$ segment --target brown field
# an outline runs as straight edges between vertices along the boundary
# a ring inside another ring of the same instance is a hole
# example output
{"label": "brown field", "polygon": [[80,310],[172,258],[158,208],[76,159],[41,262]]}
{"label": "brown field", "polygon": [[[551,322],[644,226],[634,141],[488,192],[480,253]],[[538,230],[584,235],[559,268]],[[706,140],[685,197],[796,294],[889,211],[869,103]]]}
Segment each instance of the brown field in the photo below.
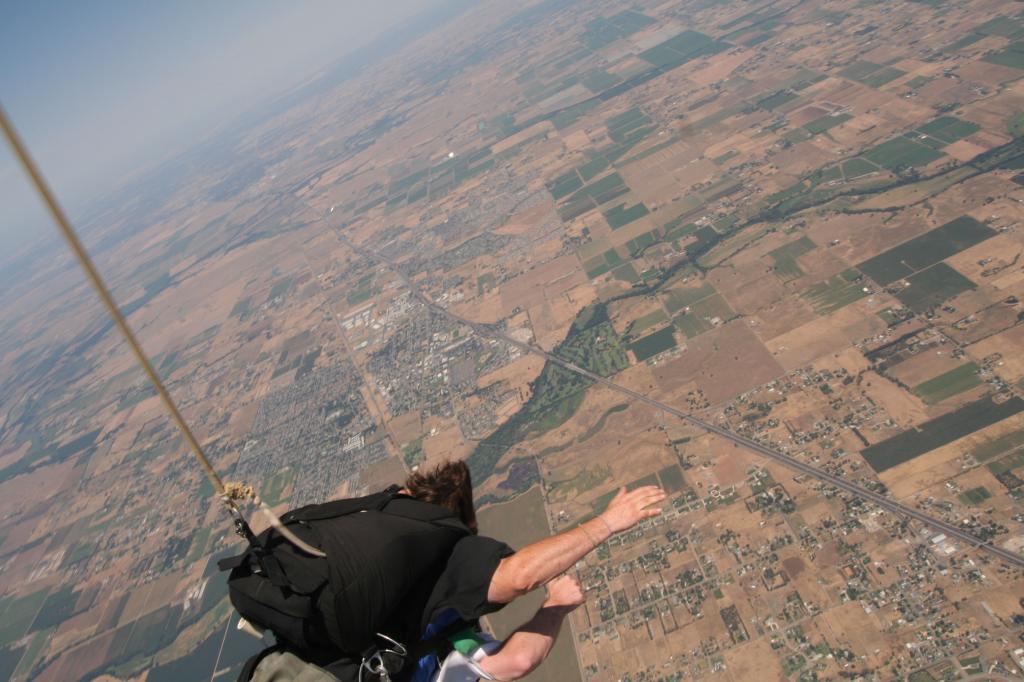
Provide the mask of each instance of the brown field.
{"label": "brown field", "polygon": [[516,307],[524,309],[541,304],[547,298],[545,289],[549,287],[556,294],[586,282],[586,277],[580,268],[577,259],[570,254],[550,261],[501,284],[500,288],[502,303],[506,315]]}
{"label": "brown field", "polygon": [[389,457],[372,465],[360,474],[360,485],[371,491],[381,490],[393,484],[400,483],[405,479],[408,473],[401,459],[397,457]]}
{"label": "brown field", "polygon": [[765,344],[777,363],[789,371],[811,362],[822,355],[839,352],[857,340],[879,333],[885,328],[885,323],[874,313],[886,307],[878,296],[850,304],[828,316],[819,318],[769,340]]}
{"label": "brown field", "polygon": [[563,295],[552,299],[546,299],[528,311],[536,342],[543,348],[550,350],[564,339],[577,313],[597,298],[596,288],[589,284],[581,284]]}
{"label": "brown field", "polygon": [[[535,487],[513,501],[484,508],[477,514],[481,533],[500,539],[517,549],[541,539],[550,533],[540,487]],[[566,622],[551,653],[542,665],[526,679],[535,682],[554,682],[562,680],[580,680],[580,674],[571,629]],[[489,626],[499,638],[507,637],[512,631],[531,616],[544,598],[540,590],[519,599],[487,618]]]}
{"label": "brown field", "polygon": [[731,649],[726,654],[726,662],[729,673],[735,679],[759,679],[763,680],[776,679],[785,679],[782,669],[767,639],[762,638],[757,640],[747,642]]}
{"label": "brown field", "polygon": [[991,298],[986,296],[970,295],[969,291],[951,302],[959,312],[978,311],[973,313],[969,319],[964,321],[956,328],[951,329],[949,335],[958,342],[967,345],[994,335],[1013,327],[1019,323],[1019,311],[1017,307],[998,302],[990,304]]}
{"label": "brown field", "polygon": [[672,394],[690,381],[695,381],[712,403],[718,403],[777,377],[783,373],[782,368],[743,321],[738,320],[703,334],[690,341],[686,350],[676,358],[651,369],[661,391]]}
{"label": "brown field", "polygon": [[890,374],[912,387],[961,365],[962,361],[953,358],[949,349],[943,346],[936,348],[929,348],[889,369]]}
{"label": "brown field", "polygon": [[[875,402],[883,407],[885,411],[903,430],[927,420],[930,416],[927,407],[915,396],[905,391],[893,382],[871,371],[866,371],[862,377],[861,389]],[[884,432],[880,432],[876,434],[864,434],[868,441],[881,440],[893,434]]]}
{"label": "brown field", "polygon": [[463,459],[471,453],[474,444],[464,438],[456,421],[444,422],[435,417],[427,421],[423,427],[428,431],[436,427],[438,432],[423,439],[422,446],[425,455],[424,466],[428,467],[452,459]]}
{"label": "brown field", "polygon": [[1024,326],[1017,326],[977,342],[971,346],[971,355],[980,360],[995,353],[1000,353],[1003,357],[998,361],[996,369],[999,375],[1005,380],[1012,383],[1018,383],[1024,380],[1024,355],[1019,350],[1024,344]]}
{"label": "brown field", "polygon": [[[999,234],[949,258],[946,262],[974,282],[991,286],[1000,291],[1004,291],[1007,295],[1024,290],[1024,269],[1019,266],[1020,261],[1024,261],[1024,235],[1016,231]],[[999,272],[993,274],[992,270],[1002,268]],[[1018,265],[1014,267],[1015,260]]]}

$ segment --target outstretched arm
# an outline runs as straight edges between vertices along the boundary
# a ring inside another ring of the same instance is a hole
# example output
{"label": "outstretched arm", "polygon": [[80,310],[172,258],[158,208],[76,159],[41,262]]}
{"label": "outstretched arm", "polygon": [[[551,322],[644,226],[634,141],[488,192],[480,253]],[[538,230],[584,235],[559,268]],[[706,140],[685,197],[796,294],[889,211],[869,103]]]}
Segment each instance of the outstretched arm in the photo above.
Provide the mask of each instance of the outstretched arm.
{"label": "outstretched arm", "polygon": [[506,682],[519,679],[530,673],[546,658],[554,644],[565,617],[586,600],[575,578],[562,576],[551,581],[548,587],[548,597],[532,618],[514,632],[496,652],[479,661],[479,667],[494,679]]}
{"label": "outstretched arm", "polygon": [[622,488],[603,513],[575,528],[532,544],[501,560],[491,580],[488,591],[488,601],[497,604],[504,604],[545,584],[571,567],[580,559],[615,533],[630,528],[641,520],[661,513],[660,508],[649,508],[665,500],[665,492],[655,486],[645,486],[629,492]]}

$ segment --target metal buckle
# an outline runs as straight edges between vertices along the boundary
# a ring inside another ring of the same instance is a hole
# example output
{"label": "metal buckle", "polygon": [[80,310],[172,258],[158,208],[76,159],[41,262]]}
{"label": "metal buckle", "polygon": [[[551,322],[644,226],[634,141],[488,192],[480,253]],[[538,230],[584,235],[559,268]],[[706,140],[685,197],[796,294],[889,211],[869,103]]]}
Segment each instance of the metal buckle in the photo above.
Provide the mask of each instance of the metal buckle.
{"label": "metal buckle", "polygon": [[[379,647],[373,654],[362,659],[359,670],[359,682],[362,682],[364,671],[376,676],[380,682],[391,682],[391,674],[399,672],[404,665],[404,660],[408,653],[407,648],[395,640],[381,633],[376,633],[376,637],[384,641],[388,646],[383,648]],[[391,666],[386,656],[394,657]]]}

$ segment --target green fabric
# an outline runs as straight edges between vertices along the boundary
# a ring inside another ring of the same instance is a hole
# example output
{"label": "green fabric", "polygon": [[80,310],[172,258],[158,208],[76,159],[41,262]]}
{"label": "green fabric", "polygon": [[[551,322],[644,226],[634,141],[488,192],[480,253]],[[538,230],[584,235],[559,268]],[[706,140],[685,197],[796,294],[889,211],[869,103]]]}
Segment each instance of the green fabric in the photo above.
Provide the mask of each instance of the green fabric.
{"label": "green fabric", "polygon": [[475,627],[468,627],[452,635],[449,639],[454,649],[465,656],[469,657],[476,649],[489,640]]}

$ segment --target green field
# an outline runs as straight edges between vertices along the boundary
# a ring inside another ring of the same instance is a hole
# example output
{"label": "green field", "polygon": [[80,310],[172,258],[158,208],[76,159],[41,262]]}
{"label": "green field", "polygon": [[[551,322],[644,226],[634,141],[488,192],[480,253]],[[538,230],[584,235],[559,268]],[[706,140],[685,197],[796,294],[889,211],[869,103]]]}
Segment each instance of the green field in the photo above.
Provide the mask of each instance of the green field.
{"label": "green field", "polygon": [[263,498],[269,505],[274,506],[284,501],[282,495],[287,486],[294,480],[295,471],[289,467],[274,474],[261,492]]}
{"label": "green field", "polygon": [[1024,29],[1024,24],[1018,19],[1004,15],[996,17],[974,28],[976,32],[984,35],[1006,37],[1013,37]]}
{"label": "green field", "polygon": [[882,65],[864,60],[858,60],[840,71],[838,76],[860,82],[863,79],[882,68]]}
{"label": "green field", "polygon": [[598,93],[616,84],[622,80],[619,76],[611,74],[601,68],[595,68],[583,75],[581,81],[591,92]]}
{"label": "green field", "polygon": [[985,462],[1018,449],[1024,447],[1024,430],[1018,430],[990,440],[975,447],[970,453],[978,462]]}
{"label": "green field", "polygon": [[813,135],[817,135],[841,124],[852,118],[852,114],[843,113],[841,114],[832,114],[821,117],[808,123],[803,126],[804,129]]}
{"label": "green field", "polygon": [[984,39],[985,35],[975,32],[973,32],[949,45],[942,49],[943,52],[956,52],[977,42]]}
{"label": "green field", "polygon": [[870,149],[862,154],[864,158],[880,166],[893,171],[926,165],[942,157],[943,153],[903,136],[888,141]]}
{"label": "green field", "polygon": [[74,614],[74,610],[79,594],[74,592],[72,587],[66,585],[55,591],[50,593],[36,615],[31,625],[30,630],[41,630],[57,626]]}
{"label": "green field", "polygon": [[612,270],[612,277],[617,280],[624,281],[631,284],[639,281],[640,277],[632,263],[626,263]]}
{"label": "green field", "polygon": [[814,242],[804,235],[799,239],[769,252],[768,256],[772,258],[776,274],[784,280],[795,279],[805,274],[800,268],[796,261],[797,257],[806,254],[816,248]]}
{"label": "green field", "polygon": [[840,71],[839,75],[866,85],[877,88],[905,74],[902,70],[863,60],[860,60]]}
{"label": "green field", "polygon": [[638,361],[642,362],[660,353],[670,349],[676,347],[677,343],[674,337],[674,328],[669,326],[639,339],[629,344],[629,349],[633,351]]}
{"label": "green field", "polygon": [[25,634],[46,599],[50,588],[45,588],[20,598],[5,598],[0,601],[0,646],[17,640]]}
{"label": "green field", "polygon": [[607,159],[602,156],[586,163],[576,169],[582,180],[588,182],[609,167],[609,163]]}
{"label": "green field", "polygon": [[694,304],[703,299],[716,293],[714,288],[708,281],[702,281],[699,287],[690,287],[670,289],[662,294],[664,305],[670,314],[674,314],[686,307]]}
{"label": "green field", "polygon": [[726,152],[719,156],[712,159],[712,162],[716,165],[721,165],[725,163],[739,154],[737,150],[733,149]]}
{"label": "green field", "polygon": [[614,141],[620,143],[635,135],[637,130],[642,128],[651,124],[652,120],[638,107],[634,107],[621,114],[611,117],[605,122],[609,137]]}
{"label": "green field", "polygon": [[613,230],[620,228],[641,218],[650,212],[644,204],[641,202],[628,207],[624,204],[617,205],[603,212],[606,219]]}
{"label": "green field", "polygon": [[847,180],[851,180],[872,173],[879,172],[879,166],[859,157],[844,161],[841,165],[843,173]]}
{"label": "green field", "polygon": [[588,22],[580,36],[580,41],[590,50],[598,50],[653,23],[655,20],[637,11],[628,9],[609,17],[600,17]]}
{"label": "green field", "polygon": [[682,471],[678,465],[672,464],[659,471],[658,476],[662,488],[670,495],[680,491],[687,487],[685,481]]}
{"label": "green field", "polygon": [[864,449],[861,454],[876,472],[881,472],[991,425],[1024,411],[1024,399],[1015,396],[1002,403],[994,403],[989,397],[983,397],[956,410],[919,425],[915,428],[904,432]]}
{"label": "green field", "polygon": [[1015,42],[1008,45],[1006,49],[985,56],[984,61],[994,64],[1020,69],[1024,69],[1024,42]]}
{"label": "green field", "polygon": [[[614,172],[594,181],[573,192],[562,205],[564,218],[567,215],[579,215],[628,191],[628,188],[619,174]],[[574,175],[577,171],[572,171]]]}
{"label": "green field", "polygon": [[934,404],[975,387],[982,383],[978,375],[979,367],[976,363],[970,362],[940,375],[913,387],[912,392],[928,404]]}
{"label": "green field", "polygon": [[906,72],[893,67],[883,67],[863,79],[862,83],[871,87],[878,88],[906,74]]}
{"label": "green field", "polygon": [[604,273],[625,263],[622,258],[615,249],[610,249],[600,255],[593,258],[589,259],[583,263],[584,269],[588,277],[592,279],[599,276]]}
{"label": "green field", "polygon": [[995,235],[995,231],[970,216],[962,216],[859,264],[857,268],[880,285],[885,286],[931,266]]}
{"label": "green field", "polygon": [[[48,642],[52,633],[50,630],[35,632],[29,644],[25,649],[22,659],[13,673],[18,676],[27,676],[36,663],[43,651],[44,647]],[[0,671],[0,679],[5,679],[2,669]]]}
{"label": "green field", "polygon": [[230,317],[242,317],[249,311],[251,304],[251,298],[247,297],[238,301],[233,307],[230,313]]}
{"label": "green field", "polygon": [[782,90],[757,101],[757,106],[769,110],[777,108],[789,103],[798,98],[799,94],[786,90]]}
{"label": "green field", "polygon": [[908,286],[895,294],[897,299],[907,307],[918,313],[923,313],[964,292],[976,288],[975,284],[970,280],[945,263],[939,263],[907,278]]}
{"label": "green field", "polygon": [[914,132],[939,140],[944,146],[965,138],[981,130],[979,125],[950,116],[943,116],[920,127]]}
{"label": "green field", "polygon": [[688,236],[697,232],[699,226],[694,223],[684,223],[682,217],[665,224],[664,229],[665,229],[664,238],[667,240],[673,240]]}
{"label": "green field", "polygon": [[625,331],[625,336],[633,336],[640,333],[654,325],[668,320],[668,316],[661,310],[655,310],[630,322]]}
{"label": "green field", "polygon": [[557,201],[571,194],[583,186],[583,182],[575,169],[553,179],[547,186],[553,198]]}
{"label": "green field", "polygon": [[631,256],[635,258],[641,255],[645,249],[659,241],[658,230],[652,230],[632,239],[627,242],[626,246]]}
{"label": "green field", "polygon": [[[477,444],[467,460],[475,480],[482,482],[493,473],[495,465],[506,452],[521,441],[537,436],[561,425],[573,416],[582,402],[586,389],[592,385],[592,380],[548,361],[532,386],[531,398],[513,416]],[[604,376],[609,376],[629,366],[629,361],[620,339],[608,318],[606,305],[599,303],[589,306],[579,313],[565,340],[553,349],[553,353],[588,370]]]}
{"label": "green field", "polygon": [[689,306],[689,311],[674,317],[673,322],[676,327],[685,333],[687,338],[693,338],[714,328],[713,319],[717,318],[721,323],[728,320],[735,314],[719,294],[715,293]]}
{"label": "green field", "polygon": [[856,268],[851,268],[821,283],[809,287],[801,294],[812,306],[817,314],[825,316],[832,313],[849,304],[866,296],[861,274]]}
{"label": "green field", "polygon": [[698,57],[712,55],[732,47],[727,43],[715,40],[704,34],[692,30],[688,30],[676,36],[636,55],[654,66],[666,69],[672,69]]}
{"label": "green field", "polygon": [[971,506],[975,506],[992,497],[991,493],[983,486],[979,486],[961,493],[958,497],[963,504]]}
{"label": "green field", "polygon": [[12,675],[19,666],[19,662],[26,650],[23,648],[12,649],[0,648],[0,679],[8,680],[12,679]]}
{"label": "green field", "polygon": [[492,273],[488,272],[478,276],[477,281],[477,287],[478,295],[481,296],[490,291],[496,286],[496,276]]}
{"label": "green field", "polygon": [[677,143],[681,139],[676,135],[670,135],[667,139],[638,152],[626,158],[622,158],[616,162],[620,167],[641,160],[661,151]]}
{"label": "green field", "polygon": [[185,558],[185,563],[189,564],[197,560],[205,554],[206,549],[212,528],[208,526],[202,528],[193,536],[189,551]]}
{"label": "green field", "polygon": [[1023,467],[1024,467],[1024,449],[1020,449],[986,465],[987,467],[994,475],[997,475]]}

